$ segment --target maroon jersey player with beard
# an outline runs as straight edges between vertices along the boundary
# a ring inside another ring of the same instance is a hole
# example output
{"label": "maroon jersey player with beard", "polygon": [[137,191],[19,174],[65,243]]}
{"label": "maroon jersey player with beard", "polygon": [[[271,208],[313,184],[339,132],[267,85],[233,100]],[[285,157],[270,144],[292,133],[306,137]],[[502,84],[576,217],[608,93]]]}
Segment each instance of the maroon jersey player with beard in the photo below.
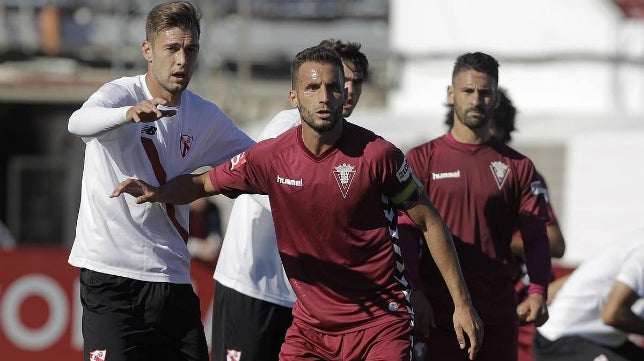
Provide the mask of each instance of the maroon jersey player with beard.
{"label": "maroon jersey player with beard", "polygon": [[[408,150],[407,158],[416,176],[420,178],[429,196],[451,231],[465,279],[474,304],[485,325],[485,339],[476,360],[517,360],[518,321],[533,322],[538,326],[547,320],[546,292],[550,274],[550,257],[545,225],[548,215],[542,187],[531,160],[491,136],[488,122],[492,111],[497,104],[498,64],[494,57],[481,53],[467,53],[457,59],[452,76],[452,84],[448,88],[448,102],[454,106],[454,125],[448,134]],[[462,360],[468,357],[454,342],[450,316],[453,305],[447,289],[431,258],[421,262],[421,278],[434,310],[436,326],[430,330],[427,345],[426,360]],[[520,230],[524,243],[526,263],[531,282],[528,298],[517,306],[513,282],[516,269],[510,245],[515,229]]]}

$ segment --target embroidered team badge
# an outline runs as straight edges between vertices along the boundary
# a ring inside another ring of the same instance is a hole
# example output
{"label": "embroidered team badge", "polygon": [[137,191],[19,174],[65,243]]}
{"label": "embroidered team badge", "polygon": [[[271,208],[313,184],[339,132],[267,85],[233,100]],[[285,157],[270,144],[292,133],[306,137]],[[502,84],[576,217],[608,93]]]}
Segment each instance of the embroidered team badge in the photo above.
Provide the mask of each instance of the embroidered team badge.
{"label": "embroidered team badge", "polygon": [[335,167],[334,176],[337,183],[340,189],[343,198],[346,198],[351,184],[353,180],[356,173],[354,166],[344,163]]}
{"label": "embroidered team badge", "polygon": [[92,361],[105,361],[106,357],[106,349],[102,350],[95,350],[90,352],[89,355],[89,360]]}
{"label": "embroidered team badge", "polygon": [[190,149],[193,141],[193,136],[192,136],[185,134],[181,134],[180,137],[180,146],[181,156],[184,157],[186,156]]}
{"label": "embroidered team badge", "polygon": [[241,359],[241,351],[227,349],[226,352],[226,361],[240,361]]}
{"label": "embroidered team badge", "polygon": [[508,166],[502,162],[498,161],[490,162],[490,167],[499,190],[501,190],[509,174],[510,170]]}

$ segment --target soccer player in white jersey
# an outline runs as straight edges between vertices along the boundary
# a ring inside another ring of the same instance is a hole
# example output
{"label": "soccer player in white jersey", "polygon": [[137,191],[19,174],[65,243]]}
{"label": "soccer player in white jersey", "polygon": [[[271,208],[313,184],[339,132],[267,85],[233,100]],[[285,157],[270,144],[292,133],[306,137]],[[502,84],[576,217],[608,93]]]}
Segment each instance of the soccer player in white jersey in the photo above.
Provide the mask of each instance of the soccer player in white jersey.
{"label": "soccer player in white jersey", "polygon": [[102,86],[70,117],[68,127],[71,133],[81,137],[86,146],[80,206],[74,243],[69,258],[69,264],[80,268],[80,295],[83,308],[82,321],[85,360],[193,360],[208,361],[208,350],[200,313],[199,301],[190,283],[190,257],[186,244],[188,237],[188,205],[156,204],[141,205],[128,198],[110,199],[109,194],[118,182],[129,177],[141,178],[153,184],[160,185],[180,174],[190,173],[203,166],[214,166],[254,144],[217,106],[186,89],[195,68],[199,51],[201,11],[191,2],[171,2],[158,5],[149,12],[146,23],[146,38],[142,45],[142,52],[148,66],[146,74],[116,79]]}

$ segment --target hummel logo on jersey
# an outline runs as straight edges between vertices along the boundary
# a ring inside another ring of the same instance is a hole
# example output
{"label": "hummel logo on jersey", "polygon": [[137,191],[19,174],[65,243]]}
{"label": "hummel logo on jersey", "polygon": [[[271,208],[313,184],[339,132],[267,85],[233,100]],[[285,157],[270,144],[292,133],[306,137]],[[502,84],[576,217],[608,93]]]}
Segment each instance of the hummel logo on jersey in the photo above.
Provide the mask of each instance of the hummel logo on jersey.
{"label": "hummel logo on jersey", "polygon": [[190,149],[193,141],[193,136],[186,134],[181,133],[183,134],[180,134],[180,146],[181,156],[184,157],[186,156]]}
{"label": "hummel logo on jersey", "polygon": [[106,349],[102,350],[96,350],[89,352],[89,357],[90,361],[105,361],[106,357]]}
{"label": "hummel logo on jersey", "polygon": [[343,198],[346,198],[351,184],[353,180],[356,173],[355,166],[344,163],[335,167],[334,176],[339,187],[341,191]]}
{"label": "hummel logo on jersey", "polygon": [[303,185],[303,180],[301,177],[298,181],[298,179],[292,179],[284,178],[279,175],[277,175],[277,183],[293,186],[300,187],[304,186]]}
{"label": "hummel logo on jersey", "polygon": [[452,172],[432,173],[432,178],[433,180],[451,178],[460,178],[460,170],[457,170]]}
{"label": "hummel logo on jersey", "polygon": [[241,351],[227,349],[226,352],[226,361],[240,361],[241,359]]}
{"label": "hummel logo on jersey", "polygon": [[142,127],[141,132],[143,134],[149,135],[151,136],[155,134],[157,130],[157,127],[153,125],[147,124]]}
{"label": "hummel logo on jersey", "polygon": [[499,190],[501,190],[506,180],[508,175],[509,175],[510,169],[507,165],[499,161],[495,161],[490,163],[490,167]]}

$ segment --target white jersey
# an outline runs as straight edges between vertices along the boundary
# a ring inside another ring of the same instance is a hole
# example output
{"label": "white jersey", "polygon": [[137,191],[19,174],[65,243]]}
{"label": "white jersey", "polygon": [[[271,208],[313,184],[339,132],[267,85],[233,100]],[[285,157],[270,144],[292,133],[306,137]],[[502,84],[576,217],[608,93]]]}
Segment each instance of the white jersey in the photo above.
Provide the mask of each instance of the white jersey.
{"label": "white jersey", "polygon": [[565,282],[549,307],[549,319],[544,325],[538,328],[539,333],[548,339],[553,341],[561,337],[573,335],[580,336],[602,345],[613,347],[621,345],[628,337],[627,333],[602,323],[601,316],[601,311],[616,280],[628,286],[638,294],[640,298],[632,307],[633,311],[643,317],[644,279],[644,228],[631,235],[623,241],[614,243],[607,243],[606,248],[601,254],[582,263]]}
{"label": "white jersey", "polygon": [[162,184],[181,174],[190,173],[201,167],[220,164],[254,144],[216,105],[186,90],[182,94],[176,115],[148,123],[126,123],[125,114],[130,107],[152,97],[145,83],[145,75],[117,79],[102,86],[70,118],[68,126],[70,133],[81,136],[86,145],[80,207],[78,215],[75,240],[68,260],[71,265],[109,274],[150,282],[190,283],[190,256],[186,246],[189,214],[188,205],[168,205],[160,203],[136,204],[134,198],[128,195],[112,198],[108,197],[118,183],[128,178],[137,178],[154,185]]}
{"label": "white jersey", "polygon": [[[286,307],[293,307],[296,297],[284,272],[277,248],[275,231],[268,196],[243,194],[236,199],[231,210],[229,221],[214,275],[215,280],[227,287],[251,297]],[[260,140],[273,138],[302,123],[298,109],[292,109],[279,112],[267,125],[260,136]]]}

